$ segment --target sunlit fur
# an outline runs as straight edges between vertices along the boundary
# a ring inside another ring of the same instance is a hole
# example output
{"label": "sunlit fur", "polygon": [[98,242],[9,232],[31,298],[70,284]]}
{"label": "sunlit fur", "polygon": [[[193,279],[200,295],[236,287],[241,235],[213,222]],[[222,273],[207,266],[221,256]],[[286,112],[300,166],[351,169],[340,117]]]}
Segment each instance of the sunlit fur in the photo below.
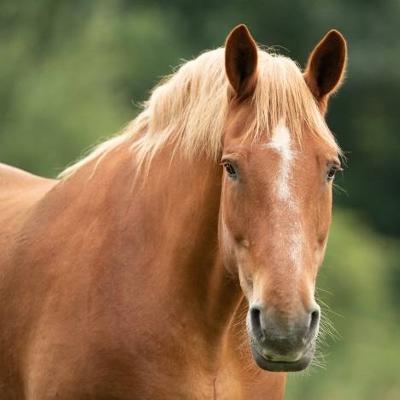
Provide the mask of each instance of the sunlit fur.
{"label": "sunlit fur", "polygon": [[[135,154],[138,165],[149,162],[158,150],[167,142],[171,142],[189,158],[205,154],[216,161],[221,150],[221,144],[229,106],[228,85],[224,63],[224,49],[220,48],[205,53],[193,60],[185,63],[173,74],[165,79],[154,89],[150,98],[145,104],[142,112],[120,134],[101,144],[89,155],[63,171],[59,177],[68,177],[81,167],[90,161],[100,157],[121,144],[128,142]],[[271,54],[259,48],[258,53],[258,71],[257,84],[251,100],[254,107],[256,116],[250,125],[247,134],[256,140],[262,132],[272,135],[273,128],[283,121],[294,138],[301,142],[302,133],[307,130],[329,144],[340,153],[339,149],[319,110],[315,100],[306,84],[301,71],[294,61],[284,56]]]}

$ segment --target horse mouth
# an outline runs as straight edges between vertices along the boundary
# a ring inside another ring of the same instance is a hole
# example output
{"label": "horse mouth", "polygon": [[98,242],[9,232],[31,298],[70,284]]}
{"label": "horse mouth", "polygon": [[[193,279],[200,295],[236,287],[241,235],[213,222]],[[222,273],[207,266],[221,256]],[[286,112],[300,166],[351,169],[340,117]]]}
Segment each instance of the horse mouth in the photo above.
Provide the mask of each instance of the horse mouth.
{"label": "horse mouth", "polygon": [[314,347],[312,346],[298,359],[293,361],[283,360],[275,360],[263,355],[256,345],[252,345],[251,348],[253,357],[257,365],[262,369],[267,370],[273,372],[296,372],[304,370],[308,367],[313,358],[314,352]]}

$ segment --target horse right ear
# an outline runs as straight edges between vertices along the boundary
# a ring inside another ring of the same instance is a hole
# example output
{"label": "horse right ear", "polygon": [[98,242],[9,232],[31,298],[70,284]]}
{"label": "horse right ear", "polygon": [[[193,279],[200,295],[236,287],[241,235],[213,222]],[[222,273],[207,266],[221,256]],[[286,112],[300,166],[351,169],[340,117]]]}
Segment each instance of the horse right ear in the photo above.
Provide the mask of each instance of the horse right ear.
{"label": "horse right ear", "polygon": [[234,28],[227,37],[225,47],[225,67],[227,76],[231,86],[238,98],[243,98],[252,94],[255,88],[256,83],[257,61],[257,46],[252,36],[246,26],[242,24]]}
{"label": "horse right ear", "polygon": [[305,80],[314,96],[320,105],[322,109],[326,109],[328,97],[337,90],[343,81],[347,62],[347,46],[346,41],[341,33],[335,30],[330,30],[323,38],[313,50],[308,60],[304,75]]}

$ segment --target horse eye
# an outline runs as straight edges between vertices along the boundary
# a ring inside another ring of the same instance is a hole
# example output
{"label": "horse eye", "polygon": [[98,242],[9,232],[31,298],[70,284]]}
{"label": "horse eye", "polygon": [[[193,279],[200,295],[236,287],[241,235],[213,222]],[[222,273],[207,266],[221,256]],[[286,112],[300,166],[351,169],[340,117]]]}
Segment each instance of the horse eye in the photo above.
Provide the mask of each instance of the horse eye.
{"label": "horse eye", "polygon": [[224,167],[227,173],[230,178],[235,178],[237,177],[237,173],[235,168],[231,162],[227,161],[223,161],[222,164]]}
{"label": "horse eye", "polygon": [[333,180],[334,179],[336,174],[339,169],[340,171],[340,167],[339,167],[335,165],[333,166],[331,166],[328,171],[327,176],[326,178],[328,182]]}

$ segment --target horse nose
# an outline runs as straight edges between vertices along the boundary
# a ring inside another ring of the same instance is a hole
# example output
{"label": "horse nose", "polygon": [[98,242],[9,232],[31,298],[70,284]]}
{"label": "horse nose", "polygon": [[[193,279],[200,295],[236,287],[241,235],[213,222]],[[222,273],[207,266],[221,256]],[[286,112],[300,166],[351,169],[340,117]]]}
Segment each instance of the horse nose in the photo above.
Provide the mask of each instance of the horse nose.
{"label": "horse nose", "polygon": [[295,317],[280,316],[277,312],[265,310],[261,307],[254,306],[249,309],[249,318],[250,328],[253,338],[266,355],[273,357],[282,357],[295,358],[301,355],[307,346],[315,337],[318,329],[320,317],[320,309],[318,305],[314,305],[310,310],[297,313]]}

